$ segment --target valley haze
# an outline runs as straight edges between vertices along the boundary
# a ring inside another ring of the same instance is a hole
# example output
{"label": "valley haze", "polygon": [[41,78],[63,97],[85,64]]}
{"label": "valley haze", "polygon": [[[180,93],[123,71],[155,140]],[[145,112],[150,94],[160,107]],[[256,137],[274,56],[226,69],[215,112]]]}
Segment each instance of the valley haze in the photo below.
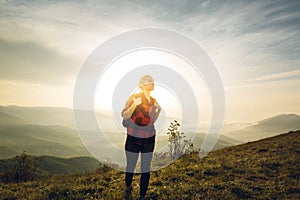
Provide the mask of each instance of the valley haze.
{"label": "valley haze", "polygon": [[[0,106],[0,147],[1,151],[0,156],[1,159],[13,157],[24,151],[34,155],[46,155],[64,157],[91,156],[82,143],[78,134],[75,128],[72,109],[57,107],[33,107],[11,106]],[[300,129],[300,116],[295,114],[281,114],[258,121],[254,123],[225,123],[223,130],[215,147],[217,149],[270,137],[282,133]],[[126,134],[125,129],[119,130],[114,123],[112,117],[107,114],[97,113],[97,119],[112,124],[112,128],[103,132],[109,140],[120,149],[123,149]],[[194,139],[194,148],[200,148],[208,126],[201,123],[203,132],[193,133],[182,130],[188,138]],[[157,144],[156,149],[160,150],[167,145],[167,130],[161,130],[157,135]],[[164,126],[168,127],[173,118],[168,116]],[[103,141],[100,145],[106,145],[108,141]],[[112,156],[119,156],[117,155],[109,155]]]}

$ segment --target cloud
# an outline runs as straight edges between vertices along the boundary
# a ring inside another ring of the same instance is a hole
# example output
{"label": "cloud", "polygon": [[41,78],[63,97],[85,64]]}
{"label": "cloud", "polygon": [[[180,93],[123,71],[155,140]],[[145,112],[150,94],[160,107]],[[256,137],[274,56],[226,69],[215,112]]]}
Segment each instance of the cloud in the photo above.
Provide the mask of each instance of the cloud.
{"label": "cloud", "polygon": [[47,106],[57,106],[72,107],[72,90],[68,87],[60,85],[45,85],[33,83],[28,83],[21,81],[14,81],[0,80],[0,105],[14,105],[35,106],[40,105]]}
{"label": "cloud", "polygon": [[[276,98],[276,83],[289,82],[281,91],[288,91],[289,87],[291,92],[284,94],[290,99],[299,99],[296,94],[298,83],[300,61],[299,57],[300,47],[300,1],[252,1],[192,0],[188,1],[176,0],[153,1],[143,0],[122,1],[112,0],[94,1],[90,0],[84,1],[77,0],[73,1],[46,0],[40,1],[11,1],[0,1],[0,57],[1,61],[0,74],[0,79],[11,80],[41,84],[67,84],[70,80],[74,80],[82,62],[101,43],[118,33],[142,27],[164,27],[176,30],[185,34],[203,47],[215,63],[224,82],[225,88],[235,88],[239,91],[233,94],[237,97],[233,104],[238,103],[241,109],[256,91],[262,91],[256,98],[258,102],[260,94],[267,101],[269,96]],[[272,84],[269,90],[271,94],[265,94],[263,89],[266,84]],[[291,105],[283,96],[278,104]],[[242,94],[247,97],[243,102]],[[254,113],[255,108],[251,107]]]}
{"label": "cloud", "polygon": [[298,11],[300,8],[300,3],[294,2],[254,1],[249,2],[237,1],[226,2],[217,4],[218,1],[213,1],[209,4],[209,8],[201,10],[198,15],[191,16],[184,24],[185,30],[203,46],[215,62],[223,78],[225,84],[233,85],[238,84],[242,84],[249,80],[253,80],[258,77],[274,73],[278,73],[292,71],[299,68],[300,36],[300,15]]}
{"label": "cloud", "polygon": [[249,82],[263,82],[274,81],[291,80],[296,79],[300,80],[300,70],[295,70],[291,71],[283,72],[279,73],[275,73],[262,76],[252,80],[249,80]]}
{"label": "cloud", "polygon": [[6,80],[15,80],[34,83],[47,84],[65,84],[69,83],[74,75],[75,77],[80,65],[76,61],[61,54],[52,49],[47,48],[39,44],[31,42],[12,42],[0,40],[0,55],[1,65],[0,69],[1,79]]}

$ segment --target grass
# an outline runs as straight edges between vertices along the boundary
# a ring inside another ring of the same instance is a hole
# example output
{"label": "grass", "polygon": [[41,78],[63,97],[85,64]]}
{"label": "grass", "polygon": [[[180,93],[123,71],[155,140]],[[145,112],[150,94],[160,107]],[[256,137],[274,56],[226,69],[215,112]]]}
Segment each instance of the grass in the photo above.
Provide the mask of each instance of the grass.
{"label": "grass", "polygon": [[[198,154],[193,154],[185,155],[170,165],[158,171],[152,172],[149,187],[147,194],[152,199],[300,199],[300,187],[299,183],[300,175],[300,131],[296,131],[263,140],[214,151],[209,153],[204,159],[200,159]],[[15,184],[8,184],[0,183],[0,199],[117,199],[122,199],[124,186],[124,173],[116,170],[104,168],[94,173],[83,174],[63,175],[51,177],[41,180],[30,182]],[[133,197],[137,199],[139,188],[139,175],[135,174],[133,184]]]}

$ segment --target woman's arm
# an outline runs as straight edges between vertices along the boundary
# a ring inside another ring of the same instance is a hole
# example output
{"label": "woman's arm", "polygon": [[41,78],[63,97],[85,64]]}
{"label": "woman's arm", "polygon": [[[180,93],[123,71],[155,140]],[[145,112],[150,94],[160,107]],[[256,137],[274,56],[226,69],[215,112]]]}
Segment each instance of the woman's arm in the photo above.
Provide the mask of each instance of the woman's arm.
{"label": "woman's arm", "polygon": [[126,120],[130,118],[137,106],[141,104],[142,102],[142,101],[141,97],[135,98],[134,96],[133,99],[131,97],[128,101],[125,106],[125,107],[122,112],[122,116],[124,120]]}

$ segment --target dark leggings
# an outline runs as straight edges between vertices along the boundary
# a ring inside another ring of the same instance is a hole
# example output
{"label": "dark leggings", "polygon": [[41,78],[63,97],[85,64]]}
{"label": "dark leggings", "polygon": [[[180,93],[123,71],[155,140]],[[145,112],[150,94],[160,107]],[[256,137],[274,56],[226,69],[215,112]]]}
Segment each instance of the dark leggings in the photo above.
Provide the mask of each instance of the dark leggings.
{"label": "dark leggings", "polygon": [[130,135],[129,137],[127,136],[125,147],[126,153],[126,158],[127,162],[126,171],[125,182],[127,187],[131,186],[134,172],[138,158],[139,154],[140,151],[141,153],[141,168],[140,189],[140,195],[145,197],[148,186],[150,177],[150,168],[154,147],[154,142],[150,144],[144,145],[146,144],[139,145],[141,144],[137,144],[133,141],[132,141]]}

